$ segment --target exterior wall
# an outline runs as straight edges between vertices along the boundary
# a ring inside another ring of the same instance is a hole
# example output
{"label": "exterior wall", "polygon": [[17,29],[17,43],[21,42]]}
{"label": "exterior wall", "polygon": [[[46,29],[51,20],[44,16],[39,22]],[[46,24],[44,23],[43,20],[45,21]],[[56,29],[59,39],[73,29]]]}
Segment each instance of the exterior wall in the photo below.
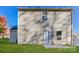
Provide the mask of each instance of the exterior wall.
{"label": "exterior wall", "polygon": [[[71,12],[67,12],[65,11],[65,12],[61,12],[61,11],[60,12],[56,12],[56,22],[54,23],[54,31],[56,33],[56,31],[62,31],[62,39],[61,40],[56,40],[56,36],[55,36],[54,42],[55,41],[55,44],[71,44],[71,38],[72,36],[71,36]],[[56,35],[56,34],[55,34]]]}
{"label": "exterior wall", "polygon": [[[71,33],[71,11],[47,11],[48,13],[47,18],[48,16],[48,20],[44,22],[42,20],[42,15],[43,17],[42,11],[18,11],[18,44],[44,44],[44,31],[46,30],[51,32],[52,33],[53,33],[52,37],[51,44],[71,44],[71,36],[72,38]],[[62,36],[61,40],[57,40],[56,33],[58,31],[62,31]]]}
{"label": "exterior wall", "polygon": [[73,42],[74,40],[73,45],[75,46],[79,46],[79,34],[75,33],[73,33]]}
{"label": "exterior wall", "polygon": [[11,42],[16,43],[17,41],[17,30],[10,30],[10,37],[9,42]]}

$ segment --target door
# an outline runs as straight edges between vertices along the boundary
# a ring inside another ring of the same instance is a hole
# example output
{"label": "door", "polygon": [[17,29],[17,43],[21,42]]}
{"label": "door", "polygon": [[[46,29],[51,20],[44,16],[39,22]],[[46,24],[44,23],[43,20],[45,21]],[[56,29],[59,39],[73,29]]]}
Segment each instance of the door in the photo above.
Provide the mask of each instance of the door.
{"label": "door", "polygon": [[51,38],[51,33],[49,31],[45,31],[44,34],[44,44],[46,45],[51,44],[51,40],[50,42]]}

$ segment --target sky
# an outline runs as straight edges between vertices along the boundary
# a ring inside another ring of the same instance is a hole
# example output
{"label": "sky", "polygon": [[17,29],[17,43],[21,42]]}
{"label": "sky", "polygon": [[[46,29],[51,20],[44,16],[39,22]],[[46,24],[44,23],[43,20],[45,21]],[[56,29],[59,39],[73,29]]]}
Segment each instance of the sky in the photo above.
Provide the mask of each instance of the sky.
{"label": "sky", "polygon": [[7,27],[10,28],[13,26],[16,26],[18,23],[18,8],[71,8],[72,10],[72,20],[73,28],[73,32],[79,33],[79,6],[18,6],[20,7],[16,6],[0,6],[0,16],[5,16],[7,21]]}

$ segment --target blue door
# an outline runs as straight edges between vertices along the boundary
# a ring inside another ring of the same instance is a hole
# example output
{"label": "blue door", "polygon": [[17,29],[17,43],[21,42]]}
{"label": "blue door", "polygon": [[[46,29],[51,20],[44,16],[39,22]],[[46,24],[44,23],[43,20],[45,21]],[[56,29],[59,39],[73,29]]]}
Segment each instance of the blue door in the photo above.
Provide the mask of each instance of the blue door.
{"label": "blue door", "polygon": [[45,31],[44,34],[44,44],[46,45],[50,44],[51,33],[49,31]]}

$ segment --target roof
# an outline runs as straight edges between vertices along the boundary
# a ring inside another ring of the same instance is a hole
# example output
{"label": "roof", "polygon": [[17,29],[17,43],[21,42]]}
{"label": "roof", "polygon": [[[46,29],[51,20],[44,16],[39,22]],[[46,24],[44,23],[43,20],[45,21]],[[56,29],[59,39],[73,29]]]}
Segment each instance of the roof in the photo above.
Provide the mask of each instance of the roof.
{"label": "roof", "polygon": [[70,8],[18,8],[19,11],[72,11],[72,9]]}
{"label": "roof", "polygon": [[17,26],[13,26],[10,30],[17,30]]}

